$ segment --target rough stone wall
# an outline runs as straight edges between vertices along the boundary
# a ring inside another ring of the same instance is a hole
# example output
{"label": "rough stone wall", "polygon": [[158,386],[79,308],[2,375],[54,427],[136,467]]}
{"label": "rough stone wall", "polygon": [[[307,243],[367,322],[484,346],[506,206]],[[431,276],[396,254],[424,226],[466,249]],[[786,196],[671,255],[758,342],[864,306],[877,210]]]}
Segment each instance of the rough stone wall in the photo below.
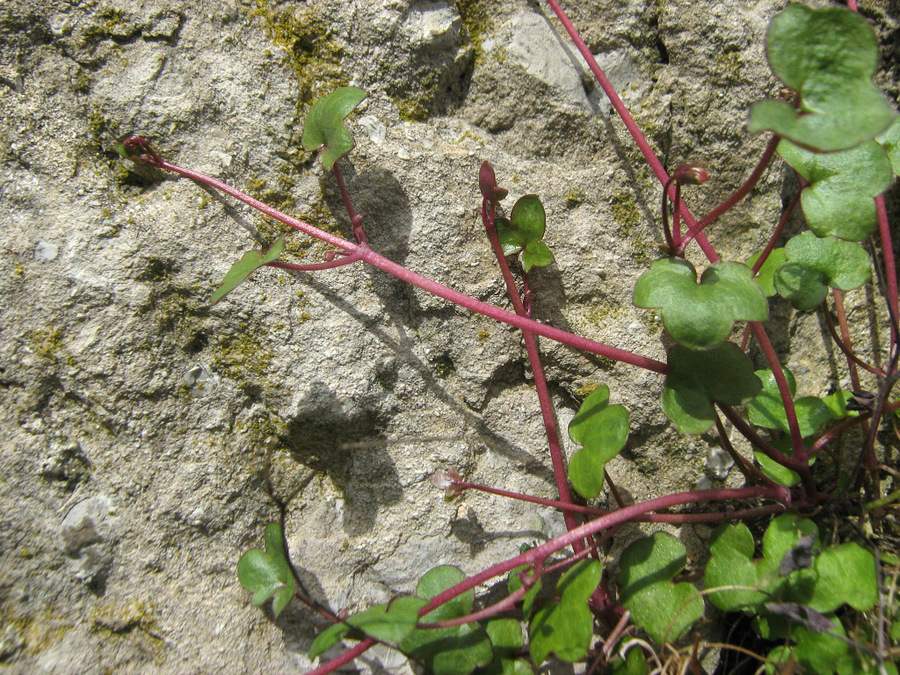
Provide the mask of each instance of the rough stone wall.
{"label": "rough stone wall", "polygon": [[[563,530],[560,517],[543,509],[479,495],[448,505],[427,480],[431,472],[453,466],[470,480],[545,496],[555,494],[537,403],[518,334],[359,265],[310,275],[262,270],[219,305],[209,306],[210,293],[240,252],[273,238],[278,228],[248,210],[184,180],[128,172],[110,149],[118,134],[138,131],[172,161],[219,177],[319,226],[348,233],[333,180],[298,149],[299,120],[311,99],[348,82],[372,92],[352,124],[359,145],[343,166],[373,247],[418,272],[504,308],[507,301],[478,217],[477,167],[488,158],[513,199],[536,192],[545,204],[556,265],[533,274],[537,318],[613,345],[663,359],[660,325],[629,302],[633,283],[656,253],[660,189],[544,4],[524,0],[412,2],[405,0],[216,1],[8,0],[0,6],[0,370],[0,664],[21,673],[115,673],[303,672],[307,647],[320,626],[294,606],[277,620],[250,604],[234,573],[241,552],[260,545],[265,523],[279,516],[266,479],[283,498],[300,488],[286,511],[291,553],[311,594],[334,608],[354,610],[413,589],[418,576],[434,565],[452,562],[469,574]],[[574,19],[669,168],[683,161],[705,161],[714,180],[687,195],[697,214],[727,195],[751,168],[764,143],[747,137],[743,122],[749,104],[778,90],[762,58],[764,27],[783,1],[591,0],[571,8]],[[658,409],[661,378],[543,341],[545,361],[563,429],[590,385],[604,382],[632,414],[632,439],[611,470],[630,499],[691,487],[703,476],[708,443],[675,435]],[[776,165],[750,197],[710,234],[726,258],[744,259],[761,245],[781,206],[782,170]],[[883,37],[895,35],[896,6],[868,7]],[[323,248],[298,236],[289,248],[298,259],[316,260]],[[390,673],[402,662],[380,655]],[[890,71],[883,83],[896,94]]]}

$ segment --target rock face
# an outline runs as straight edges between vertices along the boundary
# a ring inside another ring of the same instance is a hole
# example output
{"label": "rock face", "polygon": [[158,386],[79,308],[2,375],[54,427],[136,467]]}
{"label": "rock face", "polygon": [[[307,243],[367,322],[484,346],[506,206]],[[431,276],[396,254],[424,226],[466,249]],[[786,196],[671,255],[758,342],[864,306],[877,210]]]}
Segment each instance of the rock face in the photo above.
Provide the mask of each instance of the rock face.
{"label": "rock face", "polygon": [[[262,270],[217,306],[207,299],[240,252],[272,240],[279,229],[248,210],[185,180],[127,169],[110,148],[118,135],[137,131],[170,160],[221,178],[319,226],[347,235],[350,230],[333,179],[299,150],[300,118],[313,97],[350,82],[371,92],[351,124],[359,145],[342,166],[373,247],[412,269],[494,305],[509,306],[479,219],[478,168],[488,158],[513,199],[536,192],[545,204],[555,264],[532,275],[537,319],[653,358],[664,358],[659,323],[629,301],[634,282],[656,254],[660,189],[546,6],[524,1],[313,0],[305,3],[147,0],[140,3],[5,1],[0,9],[0,451],[5,469],[0,486],[0,659],[13,673],[93,673],[302,672],[319,623],[297,606],[275,619],[250,603],[234,572],[242,551],[260,546],[266,522],[278,518],[281,499],[292,558],[311,597],[352,611],[412,590],[423,571],[446,562],[473,573],[565,528],[556,513],[474,494],[448,505],[427,477],[452,466],[472,481],[549,497],[555,490],[531,377],[518,334],[360,265],[312,274]],[[762,58],[765,27],[782,1],[579,2],[572,16],[667,166],[703,161],[714,180],[688,193],[697,214],[728,194],[753,166],[764,141],[747,137],[743,119],[749,104],[778,90]],[[545,362],[563,429],[591,384],[605,383],[632,414],[632,441],[610,469],[630,499],[687,488],[703,477],[707,443],[675,435],[659,410],[660,377],[544,342]],[[761,246],[780,211],[783,174],[775,167],[746,202],[719,222],[710,235],[725,258],[743,260]],[[323,249],[297,235],[288,246],[295,260],[319,261]],[[403,660],[384,652],[365,657],[371,672],[401,672]],[[868,11],[884,36],[895,26],[878,4]],[[791,333],[816,334],[813,318],[798,320]],[[709,478],[720,484],[728,468],[715,463]],[[815,394],[829,386],[828,378],[808,384]],[[897,92],[890,68],[883,85]],[[797,347],[792,360],[815,350]]]}

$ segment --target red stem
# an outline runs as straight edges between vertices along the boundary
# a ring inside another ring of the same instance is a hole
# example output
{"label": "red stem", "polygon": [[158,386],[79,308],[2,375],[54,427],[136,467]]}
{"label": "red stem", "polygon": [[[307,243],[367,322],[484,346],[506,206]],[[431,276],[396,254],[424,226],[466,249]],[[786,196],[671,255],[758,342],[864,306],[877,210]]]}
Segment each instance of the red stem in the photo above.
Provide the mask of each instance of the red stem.
{"label": "red stem", "polygon": [[786,506],[791,506],[791,495],[789,489],[779,486],[774,488],[756,487],[729,489],[698,490],[667,495],[629,506],[597,518],[543,544],[480,572],[435,596],[419,611],[422,616],[459,595],[493,578],[520,566],[541,563],[552,553],[569,546],[575,541],[656,510],[692,503],[711,501],[766,498],[775,500]]}
{"label": "red stem", "polygon": [[896,263],[893,250],[891,234],[884,197],[880,194],[875,200],[879,231],[882,247],[882,253],[884,260],[885,279],[889,308],[893,318],[891,322],[891,343],[890,354],[894,350],[898,339],[895,322],[900,320],[900,309],[898,309],[898,287]]}
{"label": "red stem", "polygon": [[[558,0],[546,0],[549,4],[585,61],[614,108],[619,115],[645,159],[662,185],[665,186],[669,181],[670,177],[649,144],[615,90],[577,30],[559,4]],[[697,243],[711,262],[717,262],[720,258],[703,234],[698,232],[695,236]],[[697,227],[697,222],[686,206],[682,207],[681,214],[692,233]],[[674,200],[674,193],[671,189],[667,192]]]}
{"label": "red stem", "polygon": [[350,662],[376,644],[375,640],[371,638],[367,638],[336,658],[326,663],[319,666],[313,670],[308,672],[306,675],[325,675],[333,672],[342,666]]}
{"label": "red stem", "polygon": [[[569,490],[565,462],[560,444],[557,421],[549,392],[537,342],[533,333],[523,330],[522,334],[538,397],[550,453],[553,470],[559,497],[563,503],[572,504],[572,499]],[[510,269],[497,234],[493,214],[493,204],[484,197],[481,214],[492,247],[506,285],[508,294],[518,315],[524,317],[528,312],[519,294],[516,283]],[[573,512],[566,510],[563,515],[567,529],[571,530],[578,526],[578,522]],[[578,554],[584,547],[584,543],[579,541],[574,544],[574,551]]]}
{"label": "red stem", "polygon": [[247,204],[253,208],[285,224],[344,251],[358,254],[359,259],[400,279],[476,313],[584,351],[592,353],[662,374],[667,372],[666,364],[654,359],[642,356],[557,329],[482,302],[414,272],[374,252],[365,245],[351,242],[287,215],[214,178],[163,160],[157,157],[135,158],[215,188]]}

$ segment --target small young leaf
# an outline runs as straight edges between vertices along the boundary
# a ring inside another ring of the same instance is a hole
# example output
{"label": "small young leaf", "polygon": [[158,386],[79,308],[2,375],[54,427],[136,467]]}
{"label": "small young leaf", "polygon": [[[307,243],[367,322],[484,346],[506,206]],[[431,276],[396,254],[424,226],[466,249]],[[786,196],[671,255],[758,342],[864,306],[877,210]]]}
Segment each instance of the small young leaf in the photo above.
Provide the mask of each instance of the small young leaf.
{"label": "small young leaf", "polygon": [[883,131],[892,121],[894,113],[884,96],[871,82],[879,61],[878,47],[874,33],[864,18],[846,8],[835,6],[814,11],[800,4],[791,4],[773,19],[768,32],[766,51],[773,72],[788,86],[801,94],[800,110],[780,101],[763,101],[752,106],[749,126],[751,133],[770,130],[801,145],[823,151],[833,151],[851,148]]}
{"label": "small young leaf", "polygon": [[325,145],[325,149],[321,156],[322,164],[327,170],[331,170],[335,162],[354,148],[355,142],[352,136],[343,123],[344,118],[367,96],[367,92],[355,87],[341,87],[314,103],[306,117],[302,139],[302,145],[308,151],[313,151]]}
{"label": "small young leaf", "polygon": [[604,464],[614,457],[624,446],[629,432],[629,413],[622,405],[608,406],[609,389],[604,385],[595,390],[584,402],[569,426],[570,437],[576,442],[584,446],[574,454],[569,463],[569,477],[576,490],[583,496],[589,498],[596,497],[602,488],[604,475]]}
{"label": "small young leaf", "polygon": [[900,117],[897,117],[888,129],[874,139],[884,148],[891,162],[892,170],[895,175],[900,175]]}
{"label": "small young leaf", "polygon": [[842,290],[850,290],[861,286],[871,278],[871,264],[868,255],[860,245],[830,237],[819,238],[811,232],[806,232],[791,239],[785,247],[787,262],[779,267],[774,278],[774,285],[779,294],[789,300],[797,310],[811,310],[825,298],[828,286]]}
{"label": "small young leaf", "polygon": [[482,195],[490,201],[497,203],[505,198],[509,194],[507,190],[498,187],[494,170],[491,164],[485,160],[481,166],[479,174],[479,187]]}
{"label": "small young leaf", "polygon": [[[491,641],[482,626],[475,623],[446,628],[432,629],[417,629],[399,644],[401,650],[424,663],[436,675],[468,675],[476,668],[490,663],[493,656]],[[464,580],[466,576],[456,567],[444,565],[432,569],[420,579],[416,592],[418,597],[426,601]],[[432,623],[460,617],[470,613],[474,600],[474,592],[470,590],[445,603],[421,618],[424,623]]]}
{"label": "small young leaf", "polygon": [[[755,373],[762,383],[762,392],[748,404],[749,418],[752,423],[763,427],[789,433],[789,427],[785,408],[773,372],[769,370],[760,370]],[[815,433],[823,426],[833,419],[831,411],[821,399],[812,396],[794,400],[794,407],[801,435],[807,437]],[[797,391],[794,377],[790,370],[785,367],[783,371],[792,395]]]}
{"label": "small young leaf", "polygon": [[[778,144],[778,153],[810,183],[801,193],[801,205],[810,229],[821,237],[828,235],[851,241],[858,241],[866,238],[874,229],[877,219],[873,198],[888,189],[892,179],[891,164],[885,149],[875,141],[869,141],[849,150],[825,154],[811,152],[785,140]],[[791,258],[789,250],[786,255]]]}
{"label": "small young leaf", "polygon": [[532,661],[536,665],[541,664],[551,652],[561,660],[572,663],[583,659],[587,654],[593,632],[593,620],[587,601],[599,583],[602,569],[600,563],[594,560],[581,560],[573,565],[557,582],[558,600],[548,600],[537,609],[530,623],[529,632]]}
{"label": "small young leaf", "polygon": [[716,263],[705,270],[698,285],[695,267],[677,256],[656,260],[648,271],[641,276],[635,286],[633,300],[636,306],[644,308],[659,308],[667,331],[681,345],[694,349],[706,349],[722,343],[729,335],[736,320],[763,321],[768,317],[768,304],[763,292],[754,281],[751,269],[741,263],[727,262]]}
{"label": "small young leaf", "polygon": [[762,390],[762,383],[754,373],[752,363],[747,355],[735,344],[726,342],[711,350],[695,351],[677,345],[668,352],[668,371],[663,392],[663,410],[682,434],[702,434],[714,423],[716,414],[712,402],[737,405],[757,395]]}
{"label": "small young leaf", "polygon": [[293,597],[295,589],[294,576],[283,545],[282,527],[279,523],[272,522],[267,525],[265,532],[266,550],[253,549],[243,555],[238,564],[238,577],[241,584],[253,594],[251,601],[254,605],[260,605],[268,599],[274,596],[273,611],[277,617]]}
{"label": "small young leaf", "polygon": [[240,260],[232,266],[226,274],[222,283],[212,296],[211,303],[215,304],[224,298],[227,294],[259,268],[277,259],[285,247],[285,238],[283,234],[266,252],[252,251],[245,252]]}
{"label": "small young leaf", "polygon": [[635,541],[624,551],[620,559],[620,595],[623,605],[631,612],[635,624],[644,629],[651,638],[659,644],[664,644],[675,640],[703,615],[704,603],[695,587],[687,582],[675,583],[671,579],[684,568],[686,557],[684,545],[673,536],[663,532],[656,532],[652,536]]}
{"label": "small young leaf", "polygon": [[636,646],[629,649],[626,653],[623,660],[622,658],[613,662],[608,672],[612,675],[646,675],[650,672],[642,649]]}
{"label": "small young leaf", "polygon": [[544,208],[537,195],[525,195],[516,202],[510,215],[510,219],[498,218],[496,226],[498,235],[504,254],[508,256],[523,251],[522,262],[526,272],[533,266],[545,266],[553,263],[553,256],[549,248],[541,240],[545,234],[546,218]]}
{"label": "small young leaf", "polygon": [[[759,284],[767,298],[776,294],[773,281],[774,274],[778,267],[785,262],[785,254],[783,248],[777,248],[772,250],[755,277],[755,281]],[[753,267],[761,254],[760,252],[751,257],[747,263],[748,267]]]}

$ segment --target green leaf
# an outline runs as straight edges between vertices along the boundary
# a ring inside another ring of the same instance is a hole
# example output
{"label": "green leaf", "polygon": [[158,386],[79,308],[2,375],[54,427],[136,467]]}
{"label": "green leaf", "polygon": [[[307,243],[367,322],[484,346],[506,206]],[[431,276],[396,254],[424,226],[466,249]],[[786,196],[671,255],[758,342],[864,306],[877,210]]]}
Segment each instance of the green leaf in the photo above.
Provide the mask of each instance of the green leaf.
{"label": "green leaf", "polygon": [[765,593],[752,590],[759,587],[757,563],[753,561],[755,546],[752,534],[743,523],[722,525],[714,533],[710,542],[710,558],[705,571],[705,587],[709,590],[716,588],[730,586],[748,587],[744,589],[731,589],[710,593],[709,597],[712,603],[721,610],[728,612],[743,610],[754,611],[769,599]]}
{"label": "green leaf", "polygon": [[820,236],[832,235],[841,239],[859,241],[871,234],[877,222],[877,216],[873,198],[888,189],[892,179],[891,163],[883,147],[872,140],[850,150],[825,154],[810,152],[785,140],[778,144],[778,153],[810,183],[801,193],[801,205],[810,229]]}
{"label": "green leaf", "polygon": [[571,663],[581,660],[587,655],[593,633],[593,619],[587,602],[599,583],[602,568],[599,562],[585,559],[574,564],[557,582],[558,600],[548,600],[537,609],[530,623],[529,631],[532,662],[536,665],[542,664],[550,653],[555,653],[559,659]]}
{"label": "green leaf", "polygon": [[318,635],[313,642],[310,648],[308,655],[310,659],[314,659],[327,651],[341,641],[346,633],[353,629],[345,623],[335,623]]}
{"label": "green leaf", "polygon": [[836,7],[813,10],[799,4],[791,4],[774,18],[768,31],[766,51],[772,71],[789,87],[802,95],[799,110],[784,102],[770,100],[755,104],[751,110],[749,126],[751,133],[770,130],[801,145],[823,151],[834,151],[848,149],[875,136],[891,123],[894,113],[884,96],[871,82],[879,63],[878,47],[874,33],[864,18],[846,8]]}
{"label": "green leaf", "polygon": [[479,671],[480,675],[533,675],[533,671],[529,664],[523,660],[515,657],[520,653],[524,643],[520,624],[517,620],[509,618],[492,618],[486,622],[484,627],[493,645],[493,661],[484,669]]}
{"label": "green leaf", "polygon": [[823,301],[829,286],[842,290],[852,290],[866,283],[871,277],[871,266],[869,256],[859,244],[830,237],[819,238],[811,232],[806,232],[791,239],[785,248],[787,262],[779,267],[775,274],[774,283],[776,290],[797,309],[805,311],[812,309]]}
{"label": "green leaf", "polygon": [[713,349],[705,351],[695,351],[677,345],[668,352],[668,371],[663,392],[663,409],[682,434],[702,434],[714,423],[716,415],[713,402],[729,405],[737,405],[757,395],[762,390],[762,383],[754,373],[750,359],[734,343],[724,343]]}
{"label": "green leaf", "polygon": [[[800,478],[799,474],[777,462],[758,450],[754,450],[754,456],[764,475],[779,484],[788,487],[792,487],[800,482]],[[773,442],[774,447],[784,454],[789,457],[793,457],[793,451],[791,439],[786,437]]]}
{"label": "green leaf", "polygon": [[509,219],[498,218],[496,225],[497,232],[504,254],[508,256],[523,251],[522,262],[526,272],[533,266],[547,266],[553,262],[553,255],[549,248],[541,241],[545,233],[546,217],[544,208],[538,197],[532,194],[524,196],[517,201],[513,208]]}
{"label": "green leaf", "polygon": [[636,646],[629,649],[623,659],[619,659],[613,662],[609,670],[610,675],[646,675],[649,671],[643,651],[643,650]]}
{"label": "green leaf", "polygon": [[281,235],[266,252],[254,251],[245,252],[240,260],[232,266],[226,274],[221,284],[211,298],[211,303],[215,304],[224,298],[227,294],[259,268],[278,258],[285,246],[285,236]]}
{"label": "green leaf", "polygon": [[754,281],[751,269],[742,263],[726,262],[715,263],[705,270],[698,285],[695,267],[677,256],[656,260],[637,282],[634,292],[634,304],[639,307],[660,309],[664,324],[670,335],[681,345],[695,349],[703,349],[715,346],[727,338],[736,320],[763,321],[768,317],[768,305],[762,290]]}
{"label": "green leaf", "polygon": [[687,582],[675,583],[671,579],[685,567],[686,555],[684,545],[673,536],[663,532],[656,532],[652,536],[635,541],[624,551],[620,559],[620,597],[623,604],[632,614],[635,624],[644,629],[651,638],[659,644],[664,644],[675,640],[703,615],[704,603],[695,587]]}
{"label": "green leaf", "polygon": [[[788,434],[789,428],[785,408],[773,372],[769,370],[760,370],[755,373],[760,379],[763,387],[759,395],[748,404],[749,418],[752,423],[769,429],[775,429]],[[812,396],[795,399],[794,405],[800,432],[803,437],[809,437],[833,419],[831,411],[821,399]],[[792,396],[796,393],[796,379],[786,366],[783,370]]]}
{"label": "green leaf", "polygon": [[238,577],[241,584],[253,594],[251,601],[257,607],[273,596],[273,613],[277,617],[293,597],[295,589],[294,576],[283,545],[282,527],[279,523],[272,522],[267,525],[265,532],[266,551],[252,549],[243,555],[238,564]]}
{"label": "green leaf", "polygon": [[[469,675],[476,667],[488,665],[494,656],[490,639],[484,629],[475,622],[449,628],[429,629],[417,629],[399,644],[400,649],[414,658],[421,660],[434,675]],[[432,569],[420,579],[416,592],[418,597],[427,601],[465,579],[465,575],[456,567],[444,565]],[[422,622],[432,623],[464,616],[471,613],[475,591],[469,590],[435,609],[422,618]]]}
{"label": "green leaf", "polygon": [[852,541],[823,551],[815,560],[815,569],[818,576],[816,581],[814,594],[808,605],[819,612],[833,612],[845,603],[857,610],[866,611],[872,608],[878,600],[878,588],[874,555]]}
{"label": "green leaf", "polygon": [[900,175],[900,117],[897,117],[888,129],[874,139],[884,148],[891,162],[892,170],[895,175]]}
{"label": "green leaf", "polygon": [[604,476],[604,464],[614,457],[624,446],[629,432],[629,413],[622,405],[608,406],[609,389],[604,385],[595,390],[584,402],[568,427],[570,436],[575,442],[585,446],[573,454],[569,464],[569,477],[575,489],[583,496],[589,498],[595,497],[601,492]]}
{"label": "green leaf", "polygon": [[351,616],[345,620],[349,625],[378,640],[394,643],[398,643],[411,634],[419,619],[419,612],[427,603],[424,599],[410,596],[401,596],[393,599],[390,603],[374,606]]}
{"label": "green leaf", "polygon": [[[783,248],[777,248],[772,250],[755,277],[755,281],[759,284],[767,298],[776,294],[773,282],[775,272],[779,266],[785,262],[785,254]],[[747,265],[752,268],[762,253],[761,251],[753,256],[748,260]]]}
{"label": "green leaf", "polygon": [[325,149],[321,156],[322,164],[327,170],[331,170],[335,162],[353,149],[355,142],[352,136],[343,123],[344,118],[367,96],[367,92],[355,87],[342,87],[315,102],[306,117],[302,139],[302,145],[308,151],[316,150],[324,145]]}
{"label": "green leaf", "polygon": [[[523,614],[526,619],[530,619],[533,606],[542,585],[541,577],[538,577],[527,591],[523,597]],[[521,574],[532,566],[526,564],[515,568],[508,573],[507,584],[509,592],[513,593],[522,587]],[[529,549],[524,544],[519,551],[522,553]]]}

